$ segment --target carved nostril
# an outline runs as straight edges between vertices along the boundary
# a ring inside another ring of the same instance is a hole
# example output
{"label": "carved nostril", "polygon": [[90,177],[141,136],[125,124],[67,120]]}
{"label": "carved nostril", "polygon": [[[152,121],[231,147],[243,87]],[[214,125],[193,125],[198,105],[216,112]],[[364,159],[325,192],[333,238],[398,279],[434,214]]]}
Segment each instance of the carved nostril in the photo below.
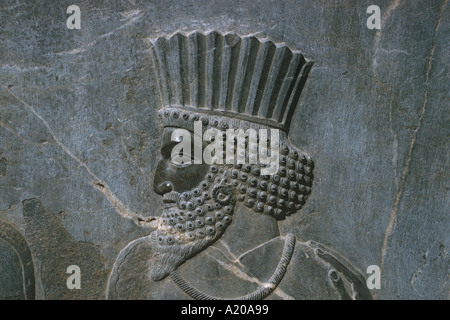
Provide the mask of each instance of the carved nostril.
{"label": "carved nostril", "polygon": [[173,187],[172,183],[168,181],[165,181],[157,185],[155,185],[154,189],[156,193],[160,195],[164,195],[166,193],[173,191]]}

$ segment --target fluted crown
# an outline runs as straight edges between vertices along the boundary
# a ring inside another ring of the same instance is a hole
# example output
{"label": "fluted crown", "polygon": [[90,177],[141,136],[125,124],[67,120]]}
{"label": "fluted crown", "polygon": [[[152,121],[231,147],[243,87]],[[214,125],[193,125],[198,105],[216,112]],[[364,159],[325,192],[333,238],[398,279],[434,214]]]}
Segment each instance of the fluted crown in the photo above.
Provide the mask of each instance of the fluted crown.
{"label": "fluted crown", "polygon": [[299,51],[293,51],[282,43],[275,43],[266,38],[261,39],[253,35],[241,36],[234,33],[222,34],[216,31],[204,33],[197,31],[187,34],[179,32],[169,36],[161,36],[151,41],[152,55],[159,85],[162,107],[244,120],[288,131],[292,115],[297,105],[309,71],[313,61],[307,61]]}

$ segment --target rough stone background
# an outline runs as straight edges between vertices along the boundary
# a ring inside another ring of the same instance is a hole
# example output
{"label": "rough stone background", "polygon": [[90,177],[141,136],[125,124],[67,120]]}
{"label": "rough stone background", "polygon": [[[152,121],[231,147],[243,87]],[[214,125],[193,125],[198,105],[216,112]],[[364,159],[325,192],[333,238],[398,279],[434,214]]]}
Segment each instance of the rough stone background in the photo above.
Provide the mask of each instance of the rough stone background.
{"label": "rough stone background", "polygon": [[[125,1],[38,1],[0,0],[0,219],[14,225],[28,241],[33,258],[36,280],[36,296],[40,299],[104,299],[108,275],[118,252],[132,240],[152,231],[124,217],[123,209],[114,197],[131,210],[150,215],[160,212],[159,197],[152,191],[152,178],[158,158],[160,127],[156,115],[159,99],[146,39],[181,30],[203,30],[234,31],[240,34],[263,33],[276,42],[284,42],[315,61],[292,122],[290,138],[295,145],[309,151],[315,159],[315,177],[312,194],[304,209],[282,223],[282,230],[295,232],[299,239],[322,242],[344,255],[363,272],[370,265],[379,265],[382,272],[381,290],[373,290],[374,299],[449,299],[449,132],[450,5],[447,0],[394,0],[220,1],[131,0]],[[78,264],[83,270],[83,290],[68,290],[65,285],[67,265]],[[382,16],[381,30],[368,30],[366,8],[372,4],[379,5]],[[67,6],[77,4],[81,10],[81,31],[66,28]],[[100,180],[111,192],[94,184]]]}

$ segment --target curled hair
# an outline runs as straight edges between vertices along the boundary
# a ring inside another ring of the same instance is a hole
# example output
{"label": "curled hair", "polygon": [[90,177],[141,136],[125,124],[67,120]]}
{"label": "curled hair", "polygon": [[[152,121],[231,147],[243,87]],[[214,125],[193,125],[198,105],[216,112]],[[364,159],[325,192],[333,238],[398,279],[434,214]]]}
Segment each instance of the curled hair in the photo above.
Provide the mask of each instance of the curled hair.
{"label": "curled hair", "polygon": [[227,175],[235,189],[237,201],[254,210],[259,213],[264,213],[273,216],[278,220],[282,220],[286,217],[294,213],[302,208],[311,193],[314,163],[310,157],[305,155],[286,143],[280,144],[279,165],[278,172],[273,175],[261,175],[261,169],[265,166],[262,164],[237,164],[229,165]]}

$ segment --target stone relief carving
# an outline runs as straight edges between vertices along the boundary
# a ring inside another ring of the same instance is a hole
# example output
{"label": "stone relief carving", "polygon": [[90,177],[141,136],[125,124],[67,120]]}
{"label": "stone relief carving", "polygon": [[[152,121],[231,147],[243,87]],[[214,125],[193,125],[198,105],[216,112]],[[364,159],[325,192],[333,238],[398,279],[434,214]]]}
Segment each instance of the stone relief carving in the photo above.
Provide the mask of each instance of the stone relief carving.
{"label": "stone relief carving", "polygon": [[[196,31],[188,34],[179,32],[169,37],[162,36],[150,42],[153,61],[158,80],[161,103],[159,114],[163,123],[161,157],[154,178],[154,191],[161,195],[164,209],[155,223],[156,229],[149,235],[132,241],[118,255],[109,279],[107,294],[108,299],[290,299],[371,299],[363,274],[338,253],[314,241],[301,242],[292,234],[280,235],[278,223],[284,219],[289,224],[289,216],[298,213],[312,192],[314,162],[308,153],[295,147],[289,140],[290,121],[299,101],[301,92],[313,63],[300,53],[280,44],[253,35],[243,36],[232,33],[223,34],[215,31],[204,33]],[[189,130],[194,141],[194,123],[201,120],[204,130],[213,128],[223,132],[229,129],[278,129],[280,133],[279,171],[273,175],[260,174],[265,165],[257,164],[243,163],[175,165],[170,158],[173,146],[172,133],[178,128]]]}
{"label": "stone relief carving", "polygon": [[10,223],[0,220],[0,284],[0,300],[7,299],[12,299],[31,300],[35,299],[35,287],[34,266],[30,250],[28,246],[27,242],[19,230]]}

